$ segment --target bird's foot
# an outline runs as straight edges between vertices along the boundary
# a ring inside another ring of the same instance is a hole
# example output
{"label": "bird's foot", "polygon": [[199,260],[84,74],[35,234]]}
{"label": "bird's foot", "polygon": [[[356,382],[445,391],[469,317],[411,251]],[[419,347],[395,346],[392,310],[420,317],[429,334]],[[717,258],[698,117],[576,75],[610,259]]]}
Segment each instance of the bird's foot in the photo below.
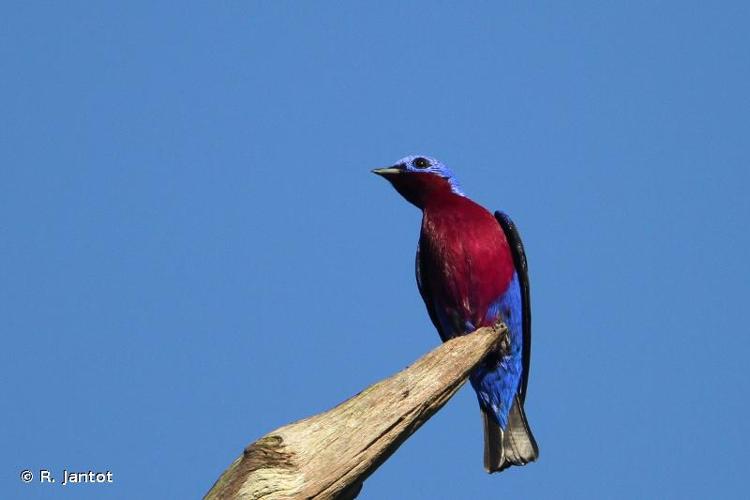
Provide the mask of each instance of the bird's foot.
{"label": "bird's foot", "polygon": [[499,342],[499,349],[501,356],[506,355],[510,353],[511,345],[510,333],[509,330],[505,324],[499,321],[495,326],[496,329],[502,329],[503,331],[500,337]]}

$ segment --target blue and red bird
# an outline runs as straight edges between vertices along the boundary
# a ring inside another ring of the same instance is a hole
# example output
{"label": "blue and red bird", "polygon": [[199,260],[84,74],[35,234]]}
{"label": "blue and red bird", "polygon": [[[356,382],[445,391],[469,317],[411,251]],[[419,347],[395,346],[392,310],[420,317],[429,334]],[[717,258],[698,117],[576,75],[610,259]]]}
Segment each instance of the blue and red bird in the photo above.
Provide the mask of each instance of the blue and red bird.
{"label": "blue and red bird", "polygon": [[462,191],[451,170],[436,159],[424,156],[407,156],[390,167],[372,170],[387,179],[405,199],[422,210],[423,216],[416,258],[416,275],[418,287],[431,319],[443,341],[472,332],[478,328],[504,322],[509,330],[509,345],[485,358],[470,376],[470,381],[477,394],[483,417],[485,434],[484,463],[487,472],[497,472],[513,465],[524,465],[538,458],[538,448],[524,413],[524,404],[530,364],[531,323],[528,273],[524,249],[517,229],[508,216],[501,212],[491,213],[467,197]]}

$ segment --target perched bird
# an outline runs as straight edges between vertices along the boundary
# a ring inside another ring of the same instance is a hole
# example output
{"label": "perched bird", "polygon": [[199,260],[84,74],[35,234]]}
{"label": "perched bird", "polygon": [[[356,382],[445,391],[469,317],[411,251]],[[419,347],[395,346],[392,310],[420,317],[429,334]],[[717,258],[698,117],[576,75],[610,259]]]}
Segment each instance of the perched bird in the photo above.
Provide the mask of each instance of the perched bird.
{"label": "perched bird", "polygon": [[423,215],[416,259],[416,276],[418,287],[432,321],[444,341],[502,321],[508,326],[510,344],[487,357],[470,376],[470,382],[477,394],[483,417],[485,437],[484,464],[488,472],[499,472],[512,465],[524,465],[538,458],[538,448],[527,421],[523,407],[526,393],[530,360],[531,324],[528,274],[524,250],[518,231],[509,217],[501,212],[491,213],[467,197],[462,191],[451,170],[436,159],[424,156],[407,156],[390,167],[372,170],[387,179],[406,200],[422,210]]}

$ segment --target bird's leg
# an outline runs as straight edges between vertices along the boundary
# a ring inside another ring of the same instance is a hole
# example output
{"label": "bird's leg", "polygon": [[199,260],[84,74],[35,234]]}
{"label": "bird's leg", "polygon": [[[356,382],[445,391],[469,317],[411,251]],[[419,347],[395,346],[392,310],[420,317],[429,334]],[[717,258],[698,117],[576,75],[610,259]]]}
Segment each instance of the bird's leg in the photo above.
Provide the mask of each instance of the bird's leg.
{"label": "bird's leg", "polygon": [[503,329],[503,332],[499,340],[499,344],[500,358],[510,354],[511,348],[511,344],[510,333],[506,325],[502,322],[498,322],[495,326],[496,329]]}

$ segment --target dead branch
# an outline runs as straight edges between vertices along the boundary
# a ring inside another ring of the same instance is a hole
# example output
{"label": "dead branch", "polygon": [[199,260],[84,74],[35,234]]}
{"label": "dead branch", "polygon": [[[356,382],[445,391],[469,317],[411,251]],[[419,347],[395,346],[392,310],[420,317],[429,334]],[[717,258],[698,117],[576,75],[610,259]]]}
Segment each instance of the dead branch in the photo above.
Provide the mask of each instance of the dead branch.
{"label": "dead branch", "polygon": [[507,331],[503,324],[493,328],[482,328],[471,334],[450,340],[424,356],[402,371],[369,387],[357,395],[328,411],[279,428],[248,446],[220,477],[207,494],[205,499],[353,499],[358,494],[365,479],[371,474],[412,434],[447,402],[463,384],[474,367],[492,350],[498,348]]}

